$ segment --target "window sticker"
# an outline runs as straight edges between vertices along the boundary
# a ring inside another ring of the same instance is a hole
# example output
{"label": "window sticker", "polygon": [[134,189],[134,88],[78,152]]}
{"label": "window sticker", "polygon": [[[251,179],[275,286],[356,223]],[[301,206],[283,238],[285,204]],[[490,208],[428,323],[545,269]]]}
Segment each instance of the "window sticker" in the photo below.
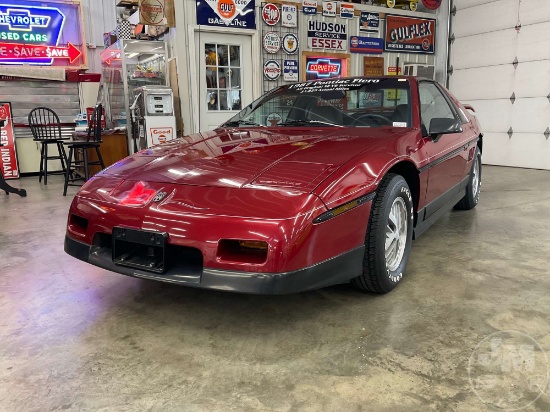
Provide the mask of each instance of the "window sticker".
{"label": "window sticker", "polygon": [[406,122],[393,122],[393,127],[406,127],[408,126]]}

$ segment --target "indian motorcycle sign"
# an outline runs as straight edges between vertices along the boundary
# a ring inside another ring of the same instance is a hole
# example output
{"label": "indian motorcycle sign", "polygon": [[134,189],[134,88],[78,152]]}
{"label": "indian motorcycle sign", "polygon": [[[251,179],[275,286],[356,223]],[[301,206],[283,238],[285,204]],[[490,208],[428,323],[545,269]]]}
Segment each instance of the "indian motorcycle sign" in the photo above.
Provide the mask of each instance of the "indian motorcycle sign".
{"label": "indian motorcycle sign", "polygon": [[0,128],[0,168],[5,179],[10,179],[19,178],[19,174],[15,142],[15,137],[12,120],[11,108],[11,104],[7,102],[2,102],[0,105],[0,121],[4,121],[4,126]]}
{"label": "indian motorcycle sign", "polygon": [[417,18],[391,15],[386,15],[385,44],[385,51],[395,52],[435,54],[435,39],[436,21],[432,19]]}
{"label": "indian motorcycle sign", "polygon": [[256,29],[255,16],[255,0],[197,0],[196,4],[197,24],[202,25],[229,27],[235,28]]}

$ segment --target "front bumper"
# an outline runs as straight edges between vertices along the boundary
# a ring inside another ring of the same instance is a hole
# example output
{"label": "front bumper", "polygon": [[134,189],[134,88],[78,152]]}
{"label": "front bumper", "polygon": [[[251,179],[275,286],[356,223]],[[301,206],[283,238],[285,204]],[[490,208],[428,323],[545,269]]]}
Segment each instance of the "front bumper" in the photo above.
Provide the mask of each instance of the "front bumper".
{"label": "front bumper", "polygon": [[178,268],[169,269],[163,275],[114,264],[112,260],[112,253],[110,248],[106,247],[93,246],[77,241],[66,236],[64,249],[66,253],[80,260],[111,271],[134,277],[148,279],[200,288],[255,294],[285,294],[317,289],[328,286],[347,282],[361,274],[363,269],[364,245],[315,265],[295,271],[278,273],[260,273],[203,268],[198,270],[185,271]]}

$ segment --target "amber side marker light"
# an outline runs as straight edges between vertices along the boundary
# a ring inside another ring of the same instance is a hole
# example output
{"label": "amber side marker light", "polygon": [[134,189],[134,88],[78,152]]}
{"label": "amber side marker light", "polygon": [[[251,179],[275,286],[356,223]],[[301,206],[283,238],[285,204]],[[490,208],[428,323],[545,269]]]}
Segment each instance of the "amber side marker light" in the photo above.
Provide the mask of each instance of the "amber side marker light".
{"label": "amber side marker light", "polygon": [[361,205],[366,203],[370,201],[374,198],[375,194],[374,192],[353,200],[335,208],[323,213],[315,218],[313,221],[314,224],[322,223],[329,220],[350,210]]}
{"label": "amber side marker light", "polygon": [[218,256],[221,260],[245,263],[251,263],[258,264],[263,263],[267,260],[268,246],[267,242],[263,241],[243,240],[223,239],[219,242],[218,249]]}

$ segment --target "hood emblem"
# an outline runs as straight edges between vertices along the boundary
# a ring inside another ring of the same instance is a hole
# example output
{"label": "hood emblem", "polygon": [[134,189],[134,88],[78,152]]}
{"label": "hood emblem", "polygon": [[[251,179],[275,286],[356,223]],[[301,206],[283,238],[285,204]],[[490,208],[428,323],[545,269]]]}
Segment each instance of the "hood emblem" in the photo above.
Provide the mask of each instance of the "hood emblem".
{"label": "hood emblem", "polygon": [[158,192],[154,198],[153,197],[153,202],[159,202],[163,200],[167,195],[167,193],[165,192]]}

